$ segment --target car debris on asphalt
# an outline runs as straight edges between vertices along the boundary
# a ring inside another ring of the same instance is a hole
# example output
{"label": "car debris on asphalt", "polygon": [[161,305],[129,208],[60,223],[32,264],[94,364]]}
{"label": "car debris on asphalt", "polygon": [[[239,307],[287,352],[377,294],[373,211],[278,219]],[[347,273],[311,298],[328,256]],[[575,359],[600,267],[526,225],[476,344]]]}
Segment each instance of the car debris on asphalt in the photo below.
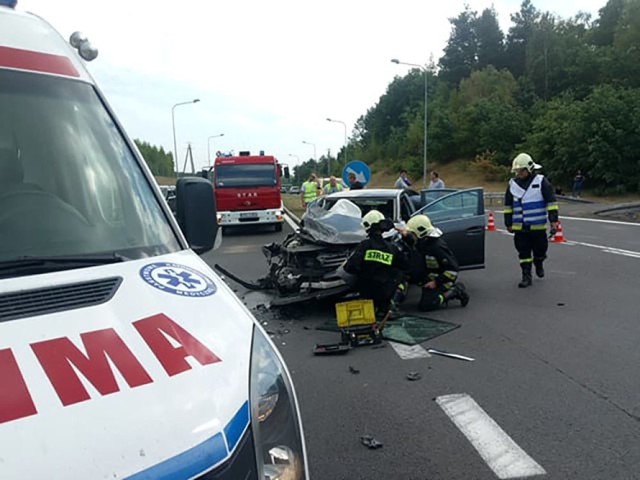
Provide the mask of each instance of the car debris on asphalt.
{"label": "car debris on asphalt", "polygon": [[364,435],[360,437],[361,443],[365,446],[370,449],[378,449],[383,447],[383,443],[377,440],[373,437],[369,435]]}
{"label": "car debris on asphalt", "polygon": [[471,357],[466,356],[445,351],[432,348],[428,348],[427,351],[428,353],[447,357],[462,360],[471,362],[475,361],[475,359]]}

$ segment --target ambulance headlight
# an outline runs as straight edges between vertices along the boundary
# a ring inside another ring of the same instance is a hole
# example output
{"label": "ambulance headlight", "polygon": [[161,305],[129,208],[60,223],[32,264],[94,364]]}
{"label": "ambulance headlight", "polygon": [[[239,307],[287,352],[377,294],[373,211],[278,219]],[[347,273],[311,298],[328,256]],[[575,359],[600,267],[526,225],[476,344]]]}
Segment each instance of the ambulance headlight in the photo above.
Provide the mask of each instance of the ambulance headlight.
{"label": "ambulance headlight", "polygon": [[257,326],[254,330],[251,364],[251,378],[250,389],[252,428],[254,436],[259,476],[260,480],[302,480],[308,478],[306,467],[306,457],[302,429],[295,394],[290,377],[279,354],[274,348],[261,329]]}

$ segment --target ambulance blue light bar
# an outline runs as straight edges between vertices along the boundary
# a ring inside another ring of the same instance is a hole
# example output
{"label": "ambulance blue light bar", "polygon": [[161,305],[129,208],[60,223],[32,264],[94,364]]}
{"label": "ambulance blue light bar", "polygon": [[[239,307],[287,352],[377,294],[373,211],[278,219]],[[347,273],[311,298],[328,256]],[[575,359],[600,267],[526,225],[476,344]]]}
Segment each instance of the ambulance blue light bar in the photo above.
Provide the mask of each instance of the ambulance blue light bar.
{"label": "ambulance blue light bar", "polygon": [[5,6],[11,8],[15,8],[15,7],[17,4],[17,0],[0,0],[0,6]]}

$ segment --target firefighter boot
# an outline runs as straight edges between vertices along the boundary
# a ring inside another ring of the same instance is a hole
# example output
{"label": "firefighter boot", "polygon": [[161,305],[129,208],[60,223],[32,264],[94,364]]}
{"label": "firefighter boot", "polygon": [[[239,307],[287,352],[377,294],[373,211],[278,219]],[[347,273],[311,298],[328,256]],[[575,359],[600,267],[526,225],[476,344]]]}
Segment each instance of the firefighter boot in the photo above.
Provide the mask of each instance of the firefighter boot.
{"label": "firefighter boot", "polygon": [[532,285],[532,263],[521,263],[522,275],[522,279],[518,286],[520,288],[524,288],[528,287]]}
{"label": "firefighter boot", "polygon": [[462,307],[466,307],[469,302],[470,297],[466,290],[465,286],[461,283],[457,283],[454,287],[455,296],[453,298],[460,300],[461,304]]}
{"label": "firefighter boot", "polygon": [[534,258],[535,274],[536,272],[537,277],[542,278],[543,278],[545,274],[543,266],[543,264],[545,257],[541,257],[543,258]]}
{"label": "firefighter boot", "polygon": [[460,300],[462,308],[468,304],[470,298],[463,284],[455,284],[454,287],[447,291],[442,295],[444,302],[448,303],[451,300]]}

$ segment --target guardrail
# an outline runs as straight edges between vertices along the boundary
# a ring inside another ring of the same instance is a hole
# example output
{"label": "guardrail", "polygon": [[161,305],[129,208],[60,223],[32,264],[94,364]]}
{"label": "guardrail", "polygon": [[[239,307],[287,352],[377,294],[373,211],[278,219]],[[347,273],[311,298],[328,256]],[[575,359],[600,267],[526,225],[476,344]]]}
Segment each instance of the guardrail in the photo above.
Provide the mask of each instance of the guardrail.
{"label": "guardrail", "polygon": [[503,204],[504,196],[504,192],[485,192],[484,194],[484,198],[485,204],[494,205],[501,205]]}

